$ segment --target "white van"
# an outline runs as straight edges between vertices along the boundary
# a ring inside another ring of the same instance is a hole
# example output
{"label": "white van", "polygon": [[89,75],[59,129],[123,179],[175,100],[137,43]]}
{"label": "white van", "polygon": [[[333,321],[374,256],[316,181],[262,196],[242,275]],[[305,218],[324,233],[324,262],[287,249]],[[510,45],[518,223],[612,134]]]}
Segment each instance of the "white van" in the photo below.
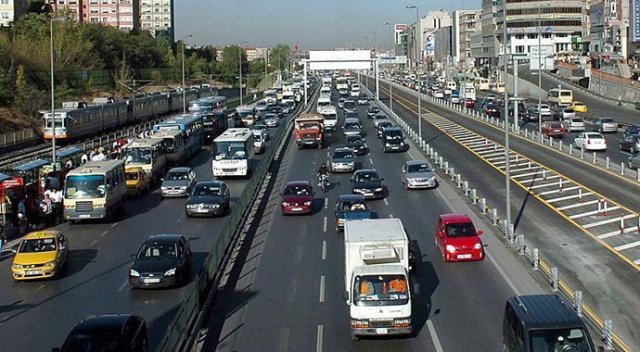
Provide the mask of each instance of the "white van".
{"label": "white van", "polygon": [[320,113],[324,108],[332,105],[331,101],[331,97],[326,95],[320,95],[317,102],[317,107],[316,111]]}
{"label": "white van", "polygon": [[263,153],[265,149],[265,145],[267,137],[267,133],[266,130],[252,130],[253,138],[254,150],[256,154],[258,154]]}
{"label": "white van", "polygon": [[338,121],[338,117],[336,108],[333,106],[329,106],[324,108],[320,111],[320,113],[323,117],[324,121],[323,122],[325,130],[330,130],[332,131],[336,129],[336,126]]}
{"label": "white van", "polygon": [[455,81],[447,81],[445,85],[445,90],[448,90],[453,91],[457,90],[457,85]]}
{"label": "white van", "polygon": [[331,88],[329,87],[323,86],[322,88],[321,86],[320,93],[322,95],[331,95]]}

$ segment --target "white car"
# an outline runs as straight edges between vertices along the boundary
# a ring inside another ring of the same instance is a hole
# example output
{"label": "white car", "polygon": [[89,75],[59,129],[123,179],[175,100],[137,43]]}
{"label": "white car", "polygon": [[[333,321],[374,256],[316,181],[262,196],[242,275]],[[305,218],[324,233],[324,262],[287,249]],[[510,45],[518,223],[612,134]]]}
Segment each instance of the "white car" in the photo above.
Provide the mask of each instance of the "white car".
{"label": "white car", "polygon": [[444,97],[444,92],[442,90],[438,90],[434,92],[433,96],[436,98],[443,99]]}
{"label": "white car", "polygon": [[583,132],[575,137],[573,142],[575,147],[579,149],[583,149],[589,151],[604,151],[607,147],[607,143],[603,135],[597,132]]}
{"label": "white car", "polygon": [[279,119],[277,115],[269,113],[265,115],[264,124],[269,127],[277,127],[279,124]]}

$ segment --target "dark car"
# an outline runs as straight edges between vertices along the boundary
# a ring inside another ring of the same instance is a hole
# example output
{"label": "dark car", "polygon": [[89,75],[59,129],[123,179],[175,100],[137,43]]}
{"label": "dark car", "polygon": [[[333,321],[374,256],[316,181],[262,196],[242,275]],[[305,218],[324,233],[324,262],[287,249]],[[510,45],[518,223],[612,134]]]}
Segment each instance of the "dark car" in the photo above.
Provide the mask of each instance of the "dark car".
{"label": "dark car", "polygon": [[623,133],[623,138],[624,138],[630,135],[636,135],[640,134],[640,126],[636,125],[631,125],[627,127]]}
{"label": "dark car", "polygon": [[267,112],[271,113],[276,114],[279,118],[283,116],[283,110],[281,106],[279,105],[272,105],[267,107]]}
{"label": "dark car", "polygon": [[357,105],[355,101],[351,100],[346,100],[343,105],[343,108],[345,112],[356,112],[357,114]]}
{"label": "dark car", "polygon": [[542,124],[541,128],[541,132],[545,135],[549,137],[557,138],[561,138],[567,135],[568,132],[561,123],[557,122],[549,121],[547,121]]}
{"label": "dark car", "polygon": [[367,109],[367,116],[371,118],[372,118],[378,114],[379,112],[380,114],[380,109],[376,106],[372,106]]}
{"label": "dark car", "polygon": [[363,155],[367,153],[367,146],[363,138],[359,135],[353,135],[345,137],[345,147],[350,148],[357,155]]}
{"label": "dark car", "polygon": [[344,115],[345,119],[348,118],[354,118],[359,119],[359,116],[357,112],[351,111],[345,111]]}
{"label": "dark car", "polygon": [[636,134],[634,135],[629,135],[620,140],[619,145],[619,149],[622,150],[627,150],[632,154],[636,153],[640,151],[640,134]]}
{"label": "dark car", "polygon": [[179,287],[187,280],[191,270],[191,249],[188,241],[183,235],[175,234],[160,234],[149,236],[142,245],[139,250],[129,271],[129,283],[132,288],[146,288]]}
{"label": "dark car", "polygon": [[200,182],[195,185],[191,193],[185,203],[185,212],[188,217],[193,216],[220,216],[225,214],[229,207],[230,197],[229,187],[221,181],[208,181],[206,182]]}
{"label": "dark car", "polygon": [[386,128],[393,127],[393,124],[389,121],[383,121],[378,124],[378,125],[376,133],[377,133],[378,138],[382,138],[382,134],[384,129]]}
{"label": "dark car", "polygon": [[308,181],[291,181],[286,184],[282,194],[281,209],[283,215],[290,214],[311,214],[313,210],[313,191],[311,183]]}
{"label": "dark car", "polygon": [[357,194],[348,194],[344,195],[340,195],[337,201],[334,212],[335,220],[335,229],[337,233],[344,228],[344,224],[346,220],[354,220],[371,219],[371,212],[366,203],[364,196]]}
{"label": "dark car", "polygon": [[345,137],[351,135],[358,135],[363,136],[364,132],[363,131],[362,126],[357,118],[349,118],[344,120],[343,127],[343,133]]}
{"label": "dark car", "polygon": [[146,324],[143,318],[139,316],[128,314],[105,314],[107,315],[93,316],[85,318],[76,325],[69,334],[61,348],[53,348],[51,352],[91,352],[95,351],[108,352],[146,352],[148,347],[148,338]]}
{"label": "dark car", "polygon": [[492,117],[497,118],[501,116],[501,108],[498,104],[494,103],[490,103],[485,107],[484,111],[488,116]]}
{"label": "dark car", "polygon": [[557,121],[561,121],[565,119],[572,118],[576,117],[576,114],[573,108],[568,107],[558,106],[552,113],[552,118]]}
{"label": "dark car", "polygon": [[352,187],[352,193],[361,195],[368,199],[369,198],[377,199],[384,198],[385,193],[383,184],[382,183],[383,180],[375,169],[362,169],[354,172],[354,173],[351,179]]}
{"label": "dark car", "polygon": [[401,129],[398,127],[390,126],[392,127],[382,128],[381,144],[381,148],[383,152],[398,151],[407,151],[408,146],[405,142],[404,136]]}

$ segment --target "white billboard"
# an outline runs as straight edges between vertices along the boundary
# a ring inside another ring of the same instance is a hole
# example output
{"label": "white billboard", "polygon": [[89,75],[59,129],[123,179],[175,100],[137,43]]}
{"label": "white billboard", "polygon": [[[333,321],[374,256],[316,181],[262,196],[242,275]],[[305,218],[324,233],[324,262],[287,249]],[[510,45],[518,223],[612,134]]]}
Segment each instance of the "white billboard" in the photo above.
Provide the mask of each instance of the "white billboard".
{"label": "white billboard", "polygon": [[368,70],[372,68],[371,56],[371,51],[367,50],[351,50],[347,51],[309,51],[308,69],[312,70]]}
{"label": "white billboard", "polygon": [[[541,45],[540,48],[541,57],[540,58],[540,65],[542,70],[552,70],[554,67],[554,45]],[[537,45],[533,45],[529,47],[530,49],[530,54],[529,69],[533,71],[534,69],[535,71],[539,70],[538,64],[539,60],[539,49]]]}

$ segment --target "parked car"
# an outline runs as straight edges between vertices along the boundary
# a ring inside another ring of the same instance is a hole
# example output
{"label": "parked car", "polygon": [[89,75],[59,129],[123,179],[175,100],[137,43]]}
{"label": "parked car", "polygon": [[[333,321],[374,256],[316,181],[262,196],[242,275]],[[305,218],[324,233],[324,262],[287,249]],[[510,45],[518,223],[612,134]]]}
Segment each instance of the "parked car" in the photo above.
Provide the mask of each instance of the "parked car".
{"label": "parked car", "polygon": [[193,187],[193,189],[185,203],[185,212],[187,217],[196,216],[219,216],[224,215],[229,208],[230,198],[230,192],[228,187],[224,182],[215,180],[216,181],[210,181],[200,182]]}
{"label": "parked car", "polygon": [[48,278],[53,278],[59,276],[66,265],[69,253],[69,246],[66,238],[61,232],[53,230],[43,230],[29,233],[22,239],[17,247],[11,268],[13,281],[21,281]]}
{"label": "parked car", "polygon": [[311,184],[309,181],[304,180],[300,181],[291,181],[286,184],[282,193],[281,210],[283,215],[294,214],[311,214],[313,210],[313,189]]}
{"label": "parked car", "polygon": [[568,118],[563,120],[563,125],[568,132],[579,132],[584,131],[586,130],[586,126],[584,120],[580,117],[575,117],[573,118]]}
{"label": "parked car", "polygon": [[632,154],[636,153],[640,151],[640,134],[635,134],[637,135],[629,135],[620,140],[619,145],[619,150],[627,150]]}
{"label": "parked car", "polygon": [[561,121],[567,119],[576,117],[575,111],[570,107],[559,106],[553,111],[552,115],[553,119],[557,121]]}
{"label": "parked car", "polygon": [[541,130],[543,134],[549,137],[556,138],[562,138],[568,133],[564,126],[561,123],[552,121],[544,121],[541,127]]}
{"label": "parked car", "polygon": [[336,148],[333,153],[329,161],[329,167],[330,171],[334,173],[341,172],[353,172],[356,167],[356,156],[352,149],[345,147],[340,148]]}
{"label": "parked car", "polygon": [[177,167],[170,169],[162,180],[161,191],[161,197],[184,197],[188,196],[192,188],[197,182],[197,178],[195,173],[190,167]]}
{"label": "parked car", "polygon": [[344,228],[345,221],[350,220],[357,220],[370,219],[372,214],[366,203],[364,196],[357,194],[345,194],[339,196],[334,210],[335,224],[335,229],[337,233]]}
{"label": "parked car", "polygon": [[591,150],[596,151],[604,151],[607,147],[607,143],[604,137],[600,133],[594,132],[583,132],[575,137],[573,142],[575,147],[579,149]]}
{"label": "parked car", "polygon": [[177,234],[156,234],[148,237],[141,246],[134,258],[133,263],[129,271],[129,281],[131,288],[152,288],[179,287],[186,283],[191,272],[191,249],[188,240],[183,235]]}
{"label": "parked car", "polygon": [[371,118],[372,118],[378,114],[379,112],[380,114],[380,109],[376,106],[372,106],[367,109],[367,116]]}
{"label": "parked car", "polygon": [[356,155],[363,155],[367,153],[367,146],[362,136],[358,135],[351,135],[346,137],[345,138],[345,145],[346,147],[351,149]]}
{"label": "parked car", "polygon": [[148,338],[146,325],[145,321],[142,317],[130,314],[107,314],[96,316],[90,316],[80,321],[71,331],[63,344],[61,348],[53,348],[51,352],[91,352],[95,351],[114,352],[146,352],[148,348]]}
{"label": "parked car", "polygon": [[592,131],[596,131],[602,133],[611,132],[616,133],[618,129],[618,123],[613,120],[614,119],[608,118],[599,118],[592,122],[591,129]]}
{"label": "parked car", "polygon": [[354,173],[351,179],[352,187],[352,193],[361,195],[368,199],[371,198],[384,198],[385,194],[384,187],[382,183],[384,179],[379,176],[378,172],[374,169],[362,169],[354,172]]}
{"label": "parked car", "polygon": [[479,236],[483,234],[483,230],[477,230],[469,216],[461,214],[444,214],[439,216],[436,226],[435,243],[441,254],[444,261],[464,261],[483,260],[485,256],[483,244]]}
{"label": "parked car", "polygon": [[402,184],[405,189],[436,188],[438,184],[432,167],[428,161],[424,160],[410,160],[405,162],[402,168],[403,175],[402,178]]}

